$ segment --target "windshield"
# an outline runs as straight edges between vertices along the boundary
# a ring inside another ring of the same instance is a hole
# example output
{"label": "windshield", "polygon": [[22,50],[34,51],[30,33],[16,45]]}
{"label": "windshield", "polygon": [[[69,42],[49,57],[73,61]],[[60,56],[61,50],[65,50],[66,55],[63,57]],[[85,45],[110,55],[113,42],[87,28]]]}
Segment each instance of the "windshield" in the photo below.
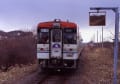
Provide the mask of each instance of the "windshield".
{"label": "windshield", "polygon": [[43,44],[48,44],[49,42],[49,29],[39,29],[38,32],[38,43]]}
{"label": "windshield", "polygon": [[64,43],[65,44],[76,44],[77,40],[75,39],[77,38],[76,33],[76,29],[64,29],[63,37]]}

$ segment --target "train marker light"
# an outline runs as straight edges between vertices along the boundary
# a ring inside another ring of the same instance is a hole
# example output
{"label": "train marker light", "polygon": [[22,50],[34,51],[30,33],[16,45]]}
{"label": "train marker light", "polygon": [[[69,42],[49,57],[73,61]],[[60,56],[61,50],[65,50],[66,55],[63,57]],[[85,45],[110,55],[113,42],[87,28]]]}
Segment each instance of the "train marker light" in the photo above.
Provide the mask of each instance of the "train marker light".
{"label": "train marker light", "polygon": [[74,49],[71,48],[68,50],[72,51]]}
{"label": "train marker light", "polygon": [[39,49],[43,51],[45,49],[41,48]]}

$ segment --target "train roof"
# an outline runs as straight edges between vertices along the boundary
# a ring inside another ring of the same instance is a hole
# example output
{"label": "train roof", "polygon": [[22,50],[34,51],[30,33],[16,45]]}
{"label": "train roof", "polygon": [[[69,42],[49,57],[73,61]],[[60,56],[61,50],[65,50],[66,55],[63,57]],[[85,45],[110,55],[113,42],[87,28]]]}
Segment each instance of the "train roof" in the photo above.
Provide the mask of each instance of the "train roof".
{"label": "train roof", "polygon": [[60,23],[60,27],[63,28],[77,28],[77,24],[73,23],[74,22],[64,21],[59,21],[53,20],[55,21],[42,22],[38,24],[38,28],[52,28],[53,27],[53,23]]}

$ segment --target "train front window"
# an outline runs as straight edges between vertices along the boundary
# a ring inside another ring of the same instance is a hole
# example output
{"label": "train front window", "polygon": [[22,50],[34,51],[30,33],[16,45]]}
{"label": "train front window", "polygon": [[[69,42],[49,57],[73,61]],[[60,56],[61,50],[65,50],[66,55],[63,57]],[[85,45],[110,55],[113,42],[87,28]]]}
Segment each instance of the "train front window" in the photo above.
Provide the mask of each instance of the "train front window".
{"label": "train front window", "polygon": [[63,34],[63,40],[64,44],[76,44],[77,42],[77,35],[76,37],[77,32],[76,34],[76,29],[73,29],[65,28]]}
{"label": "train front window", "polygon": [[61,40],[61,30],[59,29],[53,29],[52,32],[52,38],[53,42],[60,42]]}
{"label": "train front window", "polygon": [[48,44],[49,42],[49,29],[38,29],[38,43],[43,44]]}

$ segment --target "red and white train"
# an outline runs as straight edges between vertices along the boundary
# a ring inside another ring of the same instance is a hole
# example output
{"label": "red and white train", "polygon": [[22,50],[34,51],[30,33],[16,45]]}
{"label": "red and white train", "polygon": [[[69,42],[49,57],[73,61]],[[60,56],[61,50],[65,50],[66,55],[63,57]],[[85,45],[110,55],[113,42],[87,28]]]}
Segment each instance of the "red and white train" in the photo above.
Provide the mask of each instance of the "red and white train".
{"label": "red and white train", "polygon": [[49,68],[47,69],[52,68],[60,69],[69,68],[76,69],[78,64],[79,55],[80,53],[79,46],[80,40],[79,35],[79,31],[77,25],[77,24],[67,21],[62,21],[59,19],[55,19],[54,21],[42,22],[38,24],[37,29],[37,58],[39,61],[40,66],[43,68]]}

